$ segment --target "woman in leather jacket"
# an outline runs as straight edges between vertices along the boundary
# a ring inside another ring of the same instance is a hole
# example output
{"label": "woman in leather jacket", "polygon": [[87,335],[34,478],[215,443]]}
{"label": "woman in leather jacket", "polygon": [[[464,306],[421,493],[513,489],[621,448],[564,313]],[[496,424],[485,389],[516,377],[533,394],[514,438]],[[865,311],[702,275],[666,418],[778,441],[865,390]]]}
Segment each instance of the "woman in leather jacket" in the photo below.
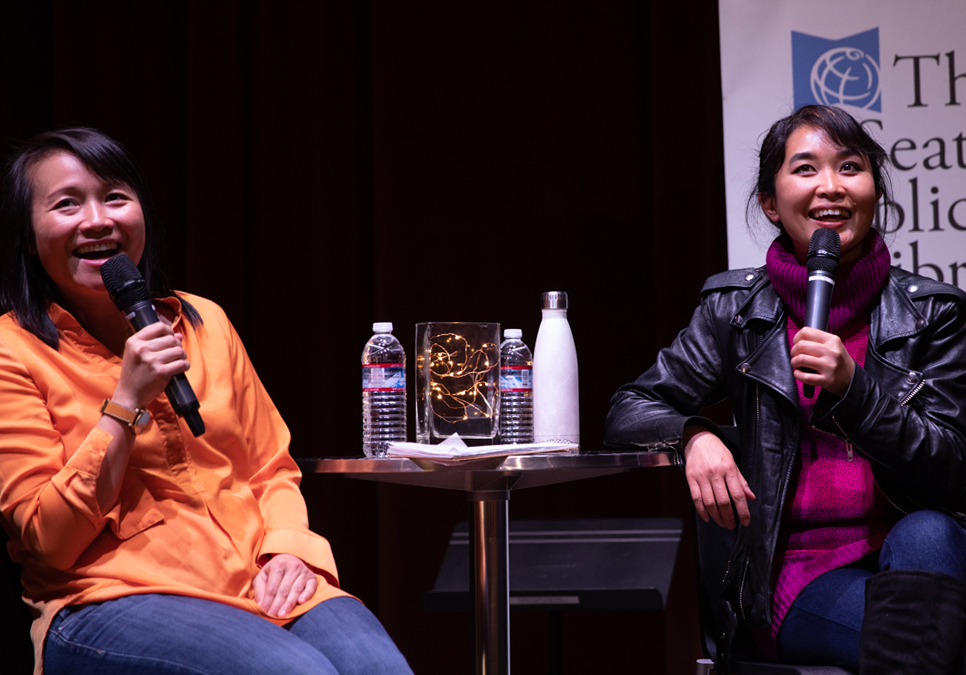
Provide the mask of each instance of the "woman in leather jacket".
{"label": "woman in leather jacket", "polygon": [[[611,445],[679,445],[696,513],[704,520],[735,531],[723,597],[748,626],[762,654],[790,662],[839,665],[862,673],[907,672],[904,664],[929,662],[929,672],[961,672],[966,580],[966,460],[966,295],[958,288],[890,267],[889,250],[873,226],[878,200],[890,203],[885,152],[847,112],[823,106],[808,106],[773,124],[759,152],[759,176],[752,198],[779,231],[761,268],[729,271],[709,278],[690,324],[639,379],[617,390],[607,419],[606,442]],[[841,253],[827,331],[805,326],[806,260],[813,232],[826,228],[839,234]],[[728,397],[733,401],[738,447],[726,443],[724,432],[700,414],[702,407]]]}

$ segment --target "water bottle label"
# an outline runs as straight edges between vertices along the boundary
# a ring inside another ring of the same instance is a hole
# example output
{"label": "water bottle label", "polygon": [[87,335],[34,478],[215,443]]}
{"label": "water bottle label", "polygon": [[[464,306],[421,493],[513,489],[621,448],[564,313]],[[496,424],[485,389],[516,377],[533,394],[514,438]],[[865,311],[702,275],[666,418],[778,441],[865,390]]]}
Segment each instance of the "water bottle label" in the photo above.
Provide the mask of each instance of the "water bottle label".
{"label": "water bottle label", "polygon": [[501,366],[500,373],[500,387],[502,392],[513,391],[532,391],[532,368],[527,366]]}
{"label": "water bottle label", "polygon": [[405,364],[371,364],[362,366],[362,386],[364,391],[382,391],[405,390],[406,386]]}

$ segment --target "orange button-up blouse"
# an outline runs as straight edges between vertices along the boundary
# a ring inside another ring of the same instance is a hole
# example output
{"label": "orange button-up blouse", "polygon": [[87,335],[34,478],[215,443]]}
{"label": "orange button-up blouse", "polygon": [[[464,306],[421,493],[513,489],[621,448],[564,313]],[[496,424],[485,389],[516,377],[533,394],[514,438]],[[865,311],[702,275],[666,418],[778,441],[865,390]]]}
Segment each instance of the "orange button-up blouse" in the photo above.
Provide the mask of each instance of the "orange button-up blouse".
{"label": "orange button-up blouse", "polygon": [[158,310],[173,318],[174,331],[181,333],[191,367],[186,375],[199,401],[207,432],[196,439],[163,395],[150,405],[151,426],[136,438],[118,503],[107,513],[100,512],[95,497],[95,483],[111,435],[95,428],[102,402],[114,393],[122,361],[96,340],[65,310],[54,304],[49,311],[61,337],[56,351],[22,328],[9,313],[0,318],[0,511],[11,557],[23,564],[24,597],[37,616],[32,628],[38,674],[42,672],[43,641],[53,616],[65,606],[98,602],[132,594],[165,593],[209,599],[265,616],[253,599],[253,579],[271,554],[293,553],[316,571],[319,584],[315,597],[295,608],[284,624],[324,600],[346,594],[339,589],[336,566],[327,541],[309,530],[305,503],[299,491],[300,472],[289,453],[289,432],[256,374],[240,340],[221,308],[208,300],[184,294],[203,317],[203,325],[193,328],[175,298],[157,301]]}

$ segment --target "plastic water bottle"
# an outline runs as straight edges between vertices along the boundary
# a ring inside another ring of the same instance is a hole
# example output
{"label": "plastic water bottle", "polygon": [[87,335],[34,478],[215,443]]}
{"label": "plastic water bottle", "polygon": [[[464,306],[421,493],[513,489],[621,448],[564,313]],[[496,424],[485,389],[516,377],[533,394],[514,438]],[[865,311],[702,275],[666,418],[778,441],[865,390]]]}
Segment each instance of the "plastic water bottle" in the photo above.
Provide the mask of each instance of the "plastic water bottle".
{"label": "plastic water bottle", "polygon": [[391,441],[406,441],[407,417],[405,353],[399,341],[392,333],[393,327],[392,322],[373,323],[374,334],[366,344],[362,356],[363,418],[363,452],[368,457],[384,456]]}
{"label": "plastic water bottle", "polygon": [[532,355],[530,350],[522,340],[522,329],[504,329],[504,340],[500,348],[500,431],[501,443],[532,443],[533,437]]}
{"label": "plastic water bottle", "polygon": [[535,344],[533,364],[533,397],[534,441],[538,443],[564,443],[579,444],[579,399],[577,354],[572,332],[567,318],[568,298],[566,292],[548,292],[542,294],[542,319]]}

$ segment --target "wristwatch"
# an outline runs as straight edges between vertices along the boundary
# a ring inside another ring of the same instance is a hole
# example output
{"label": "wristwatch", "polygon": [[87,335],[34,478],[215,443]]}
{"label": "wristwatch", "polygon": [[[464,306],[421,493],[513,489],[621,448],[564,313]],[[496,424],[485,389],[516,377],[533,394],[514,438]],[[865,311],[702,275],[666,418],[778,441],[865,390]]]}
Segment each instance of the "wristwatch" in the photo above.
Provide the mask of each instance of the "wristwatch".
{"label": "wristwatch", "polygon": [[100,409],[101,414],[107,415],[128,425],[136,436],[146,430],[150,422],[150,413],[144,409],[131,409],[114,402],[109,399],[105,399]]}

